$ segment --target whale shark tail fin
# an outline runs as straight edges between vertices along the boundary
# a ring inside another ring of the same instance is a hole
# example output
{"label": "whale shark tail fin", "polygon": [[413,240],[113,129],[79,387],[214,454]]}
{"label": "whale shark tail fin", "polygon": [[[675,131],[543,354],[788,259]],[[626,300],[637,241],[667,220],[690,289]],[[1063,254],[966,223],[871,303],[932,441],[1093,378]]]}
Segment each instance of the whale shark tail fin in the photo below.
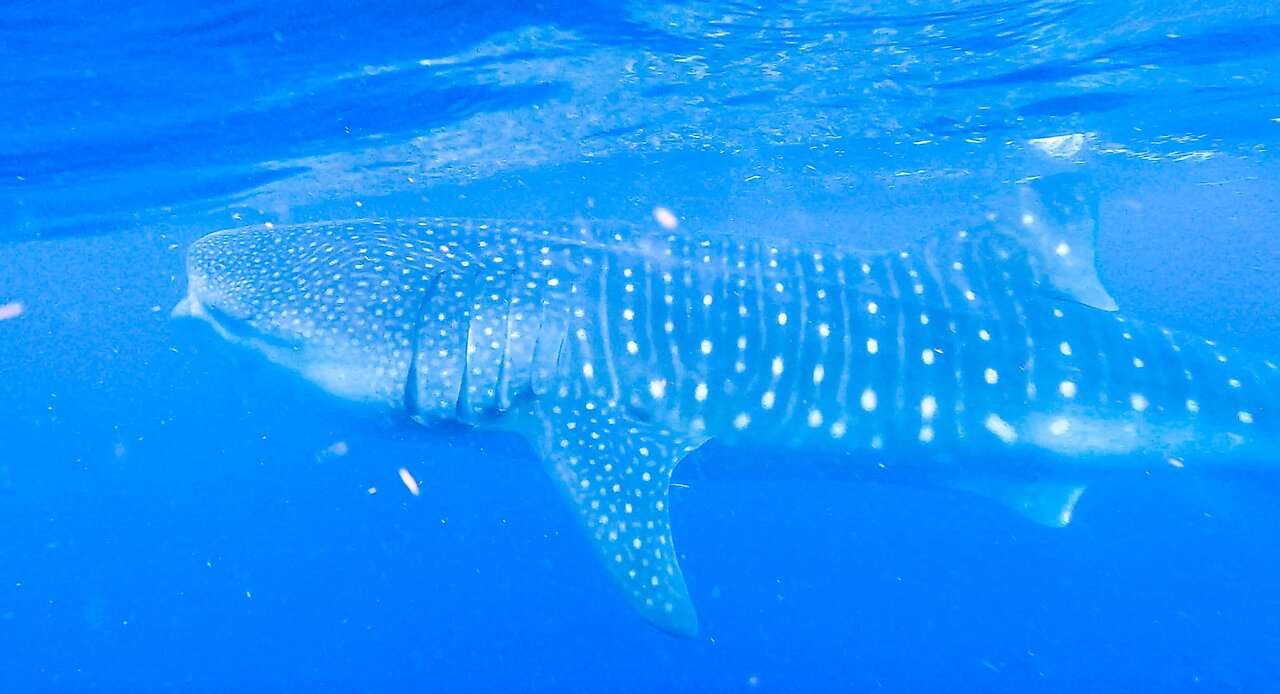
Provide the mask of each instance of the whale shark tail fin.
{"label": "whale shark tail fin", "polygon": [[1057,296],[1105,311],[1116,311],[1118,306],[1101,281],[1096,265],[1097,197],[1095,189],[1086,176],[1065,173],[1036,179],[1024,185],[1020,193],[1020,214],[1014,234],[1025,249],[1040,288]]}

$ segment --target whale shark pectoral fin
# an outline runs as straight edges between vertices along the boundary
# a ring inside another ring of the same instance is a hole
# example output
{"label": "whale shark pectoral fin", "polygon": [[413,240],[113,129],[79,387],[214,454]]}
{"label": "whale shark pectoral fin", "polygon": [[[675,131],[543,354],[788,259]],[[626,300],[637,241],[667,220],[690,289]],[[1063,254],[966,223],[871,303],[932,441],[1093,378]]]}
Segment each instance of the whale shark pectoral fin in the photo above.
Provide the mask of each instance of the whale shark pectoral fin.
{"label": "whale shark pectoral fin", "polygon": [[516,419],[513,429],[526,436],[543,459],[553,479],[558,482],[610,574],[632,608],[654,626],[675,636],[690,637],[697,633],[697,617],[677,560],[670,526],[668,492],[671,473],[681,458],[702,443],[652,425],[636,422],[612,408],[558,400],[550,403],[538,401]]}
{"label": "whale shark pectoral fin", "polygon": [[1054,482],[1034,482],[988,478],[952,480],[946,485],[957,490],[994,500],[1030,521],[1048,527],[1061,528],[1070,524],[1077,504],[1086,489],[1086,485]]}

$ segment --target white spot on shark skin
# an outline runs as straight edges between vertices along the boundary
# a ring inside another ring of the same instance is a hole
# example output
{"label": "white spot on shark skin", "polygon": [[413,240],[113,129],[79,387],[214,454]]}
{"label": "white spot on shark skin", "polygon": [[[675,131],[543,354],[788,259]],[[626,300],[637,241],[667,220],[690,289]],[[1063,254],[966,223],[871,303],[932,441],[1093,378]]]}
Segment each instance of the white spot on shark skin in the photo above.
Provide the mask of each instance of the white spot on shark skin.
{"label": "white spot on shark skin", "polygon": [[863,410],[867,412],[871,412],[875,410],[877,406],[877,396],[874,390],[869,387],[862,392],[860,399],[860,403]]}
{"label": "white spot on shark skin", "polygon": [[1254,421],[1254,417],[1250,412],[1246,411],[1240,411],[1237,413],[1237,417],[1241,423],[1248,424],[1252,424]]}
{"label": "white spot on shark skin", "polygon": [[652,379],[649,384],[649,391],[652,397],[656,399],[661,399],[665,397],[667,386],[667,381],[664,379]]}
{"label": "white spot on shark skin", "polygon": [[1064,341],[1059,344],[1059,349],[1062,355],[1067,356],[1071,356],[1073,351],[1069,342]]}
{"label": "white spot on shark skin", "polygon": [[774,407],[776,400],[776,395],[774,391],[770,390],[765,392],[761,397],[761,407],[766,410],[770,410]]}
{"label": "white spot on shark skin", "polygon": [[999,416],[995,414],[989,414],[984,421],[984,427],[1006,444],[1012,444],[1016,442],[1018,438],[1017,434],[1013,427]]}
{"label": "white spot on shark skin", "polygon": [[866,342],[866,350],[868,353],[873,355],[877,353],[879,349],[879,345],[878,341],[874,338],[868,338]]}
{"label": "white spot on shark skin", "polygon": [[740,413],[735,416],[733,423],[734,429],[743,430],[751,423],[751,417],[746,413]]}
{"label": "white spot on shark skin", "polygon": [[921,351],[921,358],[922,362],[926,365],[932,365],[935,360],[935,353],[933,349],[926,349]]}
{"label": "white spot on shark skin", "polygon": [[999,379],[998,372],[994,369],[988,368],[984,370],[984,379],[986,383],[993,385],[997,383]]}
{"label": "white spot on shark skin", "polygon": [[807,418],[807,422],[810,427],[815,428],[820,427],[823,422],[823,416],[821,412],[815,408],[809,411]]}
{"label": "white spot on shark skin", "polygon": [[932,396],[925,396],[921,401],[920,409],[922,418],[925,420],[930,420],[935,416],[938,410],[937,400]]}
{"label": "white spot on shark skin", "polygon": [[1060,394],[1065,398],[1069,399],[1074,398],[1077,392],[1077,387],[1075,383],[1070,381],[1062,381],[1059,385],[1058,389]]}
{"label": "white spot on shark skin", "polygon": [[781,375],[784,370],[784,362],[782,356],[776,356],[772,359],[771,370],[772,374],[776,377]]}
{"label": "white spot on shark skin", "polygon": [[1177,446],[1192,438],[1191,430],[1172,428],[1142,423],[1138,414],[1101,416],[1091,410],[1071,408],[1060,412],[1033,415],[1027,420],[1025,428],[1027,443],[1067,456],[1092,455],[1123,455],[1135,453],[1154,440],[1169,446]]}
{"label": "white spot on shark skin", "polygon": [[872,315],[876,315],[878,312],[878,304],[873,301],[867,303],[866,309],[868,314]]}
{"label": "white spot on shark skin", "polygon": [[1136,393],[1130,396],[1130,403],[1133,410],[1139,412],[1145,411],[1149,406],[1149,401],[1144,395]]}

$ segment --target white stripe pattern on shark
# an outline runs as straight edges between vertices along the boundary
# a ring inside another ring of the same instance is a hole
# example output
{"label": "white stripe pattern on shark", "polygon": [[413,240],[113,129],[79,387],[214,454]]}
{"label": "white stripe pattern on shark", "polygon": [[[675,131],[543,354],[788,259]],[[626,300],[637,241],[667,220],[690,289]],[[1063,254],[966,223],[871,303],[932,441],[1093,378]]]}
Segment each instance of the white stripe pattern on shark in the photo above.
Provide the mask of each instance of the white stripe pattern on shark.
{"label": "white stripe pattern on shark", "polygon": [[[1059,179],[1036,183],[1018,222],[953,232],[897,252],[876,255],[781,240],[695,239],[642,232],[433,220],[367,221],[222,231],[196,242],[189,254],[190,293],[175,312],[205,318],[226,338],[249,346],[339,396],[405,410],[424,423],[448,420],[517,431],[528,438],[564,491],[614,579],[635,610],[659,628],[684,636],[696,632],[696,617],[676,559],[669,523],[668,483],[680,458],[710,439],[740,446],[784,446],[849,456],[850,463],[937,469],[942,482],[998,498],[1040,522],[1065,525],[1091,468],[1157,455],[1179,466],[1204,458],[1262,460],[1275,454],[1274,394],[1279,380],[1275,364],[1207,341],[1119,317],[1093,269],[1093,215],[1075,180]],[[985,461],[957,470],[954,459]]]}

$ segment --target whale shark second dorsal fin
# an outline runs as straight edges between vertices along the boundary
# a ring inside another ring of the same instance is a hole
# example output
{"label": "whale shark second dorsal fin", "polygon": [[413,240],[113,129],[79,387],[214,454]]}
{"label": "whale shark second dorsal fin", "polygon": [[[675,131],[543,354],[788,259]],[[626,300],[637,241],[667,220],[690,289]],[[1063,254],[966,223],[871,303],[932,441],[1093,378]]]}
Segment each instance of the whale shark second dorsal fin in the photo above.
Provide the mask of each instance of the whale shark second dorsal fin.
{"label": "whale shark second dorsal fin", "polygon": [[1020,186],[1015,215],[988,214],[986,224],[921,240],[909,252],[919,252],[956,267],[973,266],[976,272],[989,273],[989,279],[998,284],[1014,283],[1008,288],[1081,304],[1105,311],[1117,311],[1117,304],[1101,282],[1096,265],[1096,195],[1087,178],[1074,174],[1059,174],[1035,179]]}
{"label": "whale shark second dorsal fin", "polygon": [[[880,263],[895,266],[899,257],[908,264],[907,271],[931,272],[938,281],[952,282],[952,290],[968,289],[978,284],[1003,288],[1021,301],[1041,295],[1057,300],[1069,301],[1109,312],[1117,310],[1117,304],[1102,283],[1096,265],[1096,193],[1086,177],[1075,174],[1057,174],[1020,184],[1013,215],[990,213],[983,224],[924,237],[900,250],[869,252],[848,246],[837,246],[837,251],[872,261],[863,268]],[[870,293],[879,292],[879,280],[868,282],[861,290]]]}
{"label": "whale shark second dorsal fin", "polygon": [[1016,230],[1009,231],[1025,249],[1040,288],[1058,297],[1106,311],[1116,311],[1118,306],[1102,283],[1096,265],[1097,200],[1093,185],[1083,175],[1064,173],[1029,181],[1020,189],[1020,216],[1015,222]]}
{"label": "whale shark second dorsal fin", "polygon": [[673,635],[691,637],[697,633],[697,617],[678,563],[670,526],[668,493],[671,473],[680,459],[702,442],[634,419],[606,404],[549,395],[530,404],[522,411],[513,411],[505,427],[521,434],[532,443],[554,481],[559,484],[601,560],[632,609],[654,626]]}

